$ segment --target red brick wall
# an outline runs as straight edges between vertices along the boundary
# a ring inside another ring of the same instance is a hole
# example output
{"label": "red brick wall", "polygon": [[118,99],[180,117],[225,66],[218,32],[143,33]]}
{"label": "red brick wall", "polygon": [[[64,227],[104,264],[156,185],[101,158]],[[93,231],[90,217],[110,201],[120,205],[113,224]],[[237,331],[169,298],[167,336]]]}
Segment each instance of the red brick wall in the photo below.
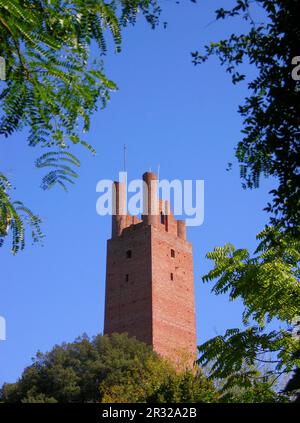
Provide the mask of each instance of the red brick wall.
{"label": "red brick wall", "polygon": [[[167,357],[176,362],[181,360],[183,355],[187,358],[189,363],[195,359],[196,353],[196,340],[194,294],[193,261],[191,244],[176,237],[172,234],[152,227],[152,240],[151,244],[152,248],[152,310],[153,332],[153,346],[156,351],[162,355]],[[171,257],[171,249],[174,249],[175,257]],[[173,277],[171,281],[171,272]]]}
{"label": "red brick wall", "polygon": [[[107,247],[107,264],[104,333],[125,332],[136,338],[153,346],[154,350],[178,364],[184,356],[190,366],[196,357],[196,339],[194,293],[193,261],[191,244],[177,236],[177,222],[171,213],[167,217],[169,225],[164,225],[159,222],[158,226],[149,225],[135,217],[126,216],[126,226],[120,235],[108,240]],[[175,253],[175,258],[171,257],[171,248]],[[127,251],[131,251],[131,257],[127,258]],[[160,201],[160,210],[163,205]],[[171,272],[174,277],[171,281]]]}
{"label": "red brick wall", "polygon": [[[131,336],[135,336],[140,340],[152,345],[152,305],[151,282],[151,227],[140,224],[125,230],[121,236],[108,240],[107,247],[107,262],[106,281],[105,310],[104,333],[110,334],[114,332],[122,333],[126,332]],[[126,252],[130,250],[132,253],[131,259],[126,257]],[[126,281],[126,275],[128,275],[128,281]]]}

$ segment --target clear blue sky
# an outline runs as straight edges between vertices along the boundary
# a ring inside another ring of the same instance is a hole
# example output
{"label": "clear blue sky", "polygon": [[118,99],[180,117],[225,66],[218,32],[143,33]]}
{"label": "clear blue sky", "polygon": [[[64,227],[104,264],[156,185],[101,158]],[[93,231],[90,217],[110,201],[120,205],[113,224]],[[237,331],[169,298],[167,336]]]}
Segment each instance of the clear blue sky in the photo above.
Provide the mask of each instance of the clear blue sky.
{"label": "clear blue sky", "polygon": [[[115,179],[122,166],[122,144],[127,143],[129,178],[139,178],[145,170],[160,168],[160,177],[171,179],[205,179],[205,220],[203,226],[188,229],[188,239],[193,242],[196,296],[197,330],[199,343],[229,328],[241,326],[241,303],[230,303],[226,296],[217,297],[210,292],[212,285],[204,285],[200,278],[212,265],[204,258],[207,251],[228,241],[239,247],[248,247],[252,252],[256,244],[255,235],[267,221],[267,215],[262,210],[267,202],[271,181],[264,181],[258,191],[244,191],[241,187],[238,167],[234,158],[234,148],[240,137],[241,121],[236,109],[247,93],[245,84],[234,88],[229,77],[214,58],[202,66],[194,67],[191,62],[190,52],[242,28],[243,23],[239,20],[211,23],[214,19],[213,10],[229,1],[200,1],[198,6],[185,0],[180,6],[166,0],[164,17],[168,20],[168,27],[153,31],[141,20],[136,27],[125,30],[123,52],[117,55],[111,53],[105,58],[107,75],[118,83],[119,91],[113,94],[108,107],[94,116],[87,140],[97,148],[97,156],[93,157],[81,147],[75,149],[82,162],[80,178],[67,194],[57,188],[45,193],[38,187],[43,174],[32,165],[41,151],[26,146],[26,130],[0,142],[0,167],[16,185],[15,197],[23,201],[44,219],[43,229],[46,235],[43,247],[27,245],[26,250],[13,257],[7,244],[0,251],[0,314],[7,320],[7,341],[0,343],[0,383],[14,381],[38,350],[48,351],[54,344],[72,340],[84,332],[90,335],[100,333],[103,328],[106,243],[111,231],[110,218],[97,216],[95,209],[97,195],[95,189],[97,181],[102,178]],[[233,162],[233,171],[226,172],[227,162]]]}

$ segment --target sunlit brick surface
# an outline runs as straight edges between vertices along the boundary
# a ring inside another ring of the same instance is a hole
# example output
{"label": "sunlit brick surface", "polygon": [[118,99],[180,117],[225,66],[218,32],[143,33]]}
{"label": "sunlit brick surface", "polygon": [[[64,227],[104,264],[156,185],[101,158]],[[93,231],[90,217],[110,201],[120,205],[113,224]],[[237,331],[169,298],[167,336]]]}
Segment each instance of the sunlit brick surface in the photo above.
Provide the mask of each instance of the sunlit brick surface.
{"label": "sunlit brick surface", "polygon": [[[175,220],[172,214],[168,211],[168,215],[150,220],[127,216],[113,217],[113,237],[107,243],[107,260],[105,314],[104,333],[110,334],[114,332],[126,332],[130,335],[153,346],[156,352],[176,363],[181,362],[183,355],[190,366],[196,355],[196,339],[194,297],[194,285],[192,247],[190,243],[185,240],[185,227],[184,222]],[[162,201],[159,201],[159,211],[165,210]]]}

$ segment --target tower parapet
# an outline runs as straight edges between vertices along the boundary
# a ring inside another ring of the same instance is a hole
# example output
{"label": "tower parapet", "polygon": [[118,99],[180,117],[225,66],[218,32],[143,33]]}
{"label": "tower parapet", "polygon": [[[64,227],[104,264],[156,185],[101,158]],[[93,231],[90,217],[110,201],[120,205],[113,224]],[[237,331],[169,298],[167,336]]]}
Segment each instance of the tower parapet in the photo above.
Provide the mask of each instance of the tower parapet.
{"label": "tower parapet", "polygon": [[183,240],[186,240],[186,224],[184,220],[176,220],[171,210],[170,204],[168,200],[159,199],[158,192],[158,180],[156,174],[152,172],[147,172],[143,174],[143,213],[141,217],[130,215],[126,213],[126,203],[127,199],[126,194],[126,185],[122,182],[114,182],[113,189],[113,209],[115,213],[112,218],[112,237],[121,236],[124,230],[129,228],[133,225],[142,224],[153,226],[159,230],[166,231]]}
{"label": "tower parapet", "polygon": [[147,172],[143,174],[143,179],[144,183],[143,188],[143,221],[145,224],[157,226],[159,225],[159,211],[158,188],[158,183],[157,176],[152,172]]}
{"label": "tower parapet", "polygon": [[183,220],[177,220],[177,233],[178,237],[184,240],[186,240],[186,222]]}
{"label": "tower parapet", "polygon": [[112,228],[112,237],[120,236],[123,230],[127,225],[126,202],[127,198],[126,197],[126,188],[125,183],[121,182],[114,182],[113,187],[113,205]]}

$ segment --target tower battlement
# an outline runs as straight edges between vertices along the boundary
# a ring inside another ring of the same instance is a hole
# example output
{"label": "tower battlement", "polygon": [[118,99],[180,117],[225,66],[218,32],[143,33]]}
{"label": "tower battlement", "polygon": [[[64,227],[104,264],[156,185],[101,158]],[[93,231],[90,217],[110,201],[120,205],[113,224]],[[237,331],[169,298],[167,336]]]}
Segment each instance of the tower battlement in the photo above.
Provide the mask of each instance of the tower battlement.
{"label": "tower battlement", "polygon": [[144,199],[144,212],[141,218],[126,214],[126,191],[125,184],[121,182],[114,182],[114,193],[115,213],[112,220],[112,238],[122,235],[123,231],[133,225],[143,224],[155,226],[158,230],[162,230],[167,232],[174,236],[186,240],[186,226],[184,220],[176,220],[171,210],[169,201],[163,200],[158,198],[157,177],[153,172],[146,172],[143,176],[144,186],[145,188],[143,197]]}
{"label": "tower battlement", "polygon": [[180,362],[183,356],[188,356],[189,367],[196,358],[196,341],[193,264],[192,246],[186,239],[186,230],[185,221],[175,219],[168,202],[158,198],[157,181],[156,175],[150,171],[143,175],[144,185],[144,201],[143,214],[140,218],[126,214],[126,198],[125,185],[120,182],[114,182],[115,198],[115,214],[112,218],[112,236],[107,243],[107,261],[104,333],[125,332],[152,346],[156,352],[176,363]]}

